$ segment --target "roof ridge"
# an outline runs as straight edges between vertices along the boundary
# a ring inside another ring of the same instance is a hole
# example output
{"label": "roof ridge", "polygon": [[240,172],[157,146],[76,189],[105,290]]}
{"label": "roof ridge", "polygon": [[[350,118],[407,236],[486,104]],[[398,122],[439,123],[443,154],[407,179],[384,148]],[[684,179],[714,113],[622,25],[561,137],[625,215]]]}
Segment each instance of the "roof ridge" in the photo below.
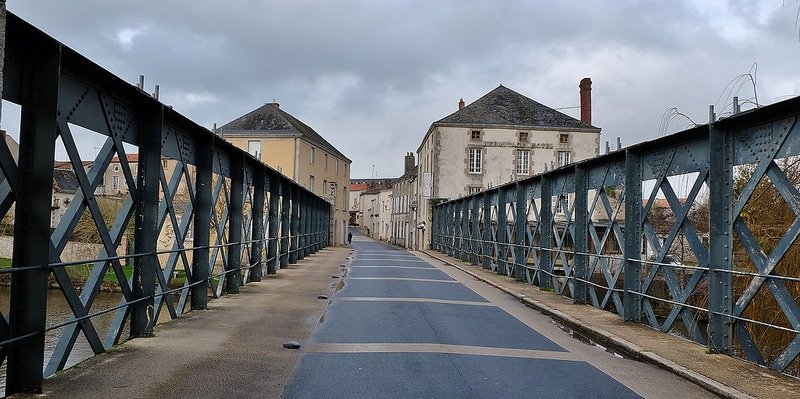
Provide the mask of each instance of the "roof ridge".
{"label": "roof ridge", "polygon": [[541,127],[554,127],[572,129],[600,129],[542,104],[501,84],[471,103],[443,118],[435,122],[434,125],[441,124],[495,125]]}

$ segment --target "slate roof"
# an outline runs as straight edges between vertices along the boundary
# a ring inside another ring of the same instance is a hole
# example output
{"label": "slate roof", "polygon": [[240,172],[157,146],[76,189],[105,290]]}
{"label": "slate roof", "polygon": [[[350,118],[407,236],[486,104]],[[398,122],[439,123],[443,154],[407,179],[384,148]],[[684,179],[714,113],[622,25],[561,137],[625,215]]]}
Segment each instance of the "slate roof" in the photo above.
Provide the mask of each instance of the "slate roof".
{"label": "slate roof", "polygon": [[434,125],[493,125],[531,127],[540,127],[578,129],[599,129],[537,102],[502,85],[501,85],[472,103],[434,123]]}
{"label": "slate roof", "polygon": [[280,109],[277,103],[268,103],[220,127],[219,131],[224,135],[238,135],[255,136],[262,135],[268,137],[283,136],[300,136],[309,142],[343,159],[350,161],[347,157],[340,152],[313,129],[290,114]]}
{"label": "slate roof", "polygon": [[76,193],[80,186],[79,185],[75,172],[71,170],[59,169],[54,169],[53,174],[53,187],[54,191],[64,193]]}

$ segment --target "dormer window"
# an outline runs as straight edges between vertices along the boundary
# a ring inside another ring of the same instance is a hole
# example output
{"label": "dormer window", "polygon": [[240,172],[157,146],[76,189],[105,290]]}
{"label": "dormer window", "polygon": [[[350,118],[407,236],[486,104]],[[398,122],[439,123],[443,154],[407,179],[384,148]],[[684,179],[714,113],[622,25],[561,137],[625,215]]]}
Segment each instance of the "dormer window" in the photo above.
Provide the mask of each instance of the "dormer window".
{"label": "dormer window", "polygon": [[528,140],[528,132],[519,132],[518,134],[518,138],[520,142],[527,142]]}

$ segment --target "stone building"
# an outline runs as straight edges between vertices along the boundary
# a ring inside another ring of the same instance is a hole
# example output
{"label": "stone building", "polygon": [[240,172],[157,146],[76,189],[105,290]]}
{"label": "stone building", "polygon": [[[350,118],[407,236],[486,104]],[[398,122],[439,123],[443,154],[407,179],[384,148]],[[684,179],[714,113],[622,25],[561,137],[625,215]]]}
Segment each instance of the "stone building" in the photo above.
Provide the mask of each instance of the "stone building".
{"label": "stone building", "polygon": [[[417,151],[419,165],[417,218],[422,227],[429,230],[431,204],[476,193],[486,188],[503,184],[598,155],[601,129],[591,125],[591,79],[585,78],[580,83],[581,121],[568,116],[501,85],[469,105],[465,105],[462,99],[456,112],[432,123]],[[424,247],[429,247],[430,237],[423,236]]]}
{"label": "stone building", "polygon": [[404,161],[404,174],[392,183],[392,199],[389,243],[407,248],[414,248],[418,246],[415,233],[417,229],[416,216],[417,200],[416,189],[417,169],[415,156],[412,152],[406,154]]}
{"label": "stone building", "polygon": [[391,211],[392,191],[391,186],[375,187],[362,191],[359,201],[359,206],[360,224],[370,237],[378,240],[387,241],[390,234]]}
{"label": "stone building", "polygon": [[290,114],[280,109],[278,103],[273,102],[264,105],[220,127],[218,132],[222,137],[236,146],[245,150],[263,162],[287,176],[316,194],[328,200],[332,204],[331,227],[331,240],[334,245],[346,245],[347,226],[349,218],[349,198],[348,191],[350,183],[349,175],[351,161],[313,129]]}

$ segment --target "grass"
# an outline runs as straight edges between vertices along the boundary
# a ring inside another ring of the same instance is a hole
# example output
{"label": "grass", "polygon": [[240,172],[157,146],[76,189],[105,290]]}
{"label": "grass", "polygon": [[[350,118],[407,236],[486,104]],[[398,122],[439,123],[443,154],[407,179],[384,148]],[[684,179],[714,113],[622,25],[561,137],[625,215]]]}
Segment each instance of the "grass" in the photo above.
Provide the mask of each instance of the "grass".
{"label": "grass", "polygon": [[[79,265],[67,266],[65,269],[72,280],[80,280],[85,281],[90,275],[93,265],[91,264],[81,264]],[[181,286],[185,283],[187,279],[185,271],[181,270],[177,270],[174,274],[170,282],[172,286]],[[109,267],[104,276],[103,277],[103,282],[113,284],[119,283],[114,269]],[[126,280],[130,280],[133,274],[133,266],[123,264],[122,267]],[[11,267],[11,259],[0,257],[0,268],[7,268]]]}

